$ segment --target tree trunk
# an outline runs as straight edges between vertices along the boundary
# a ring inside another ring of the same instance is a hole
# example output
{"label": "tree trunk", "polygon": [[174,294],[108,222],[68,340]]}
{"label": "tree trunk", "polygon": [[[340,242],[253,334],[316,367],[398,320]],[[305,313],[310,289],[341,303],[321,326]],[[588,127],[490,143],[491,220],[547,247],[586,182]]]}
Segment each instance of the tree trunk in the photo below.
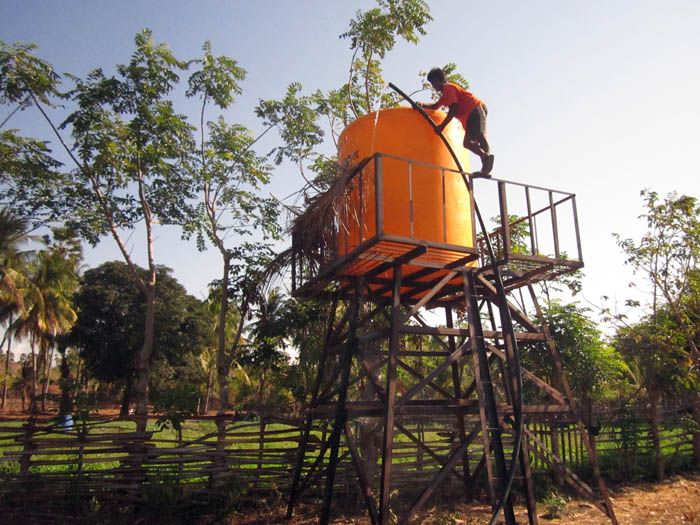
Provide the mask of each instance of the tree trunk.
{"label": "tree trunk", "polygon": [[224,263],[221,288],[220,307],[218,324],[217,329],[218,340],[217,361],[217,372],[219,391],[219,400],[218,415],[223,415],[229,409],[228,398],[228,377],[230,360],[227,355],[226,340],[226,324],[228,305],[228,290],[230,267],[230,257],[227,253],[223,255]]}
{"label": "tree trunk", "polygon": [[660,393],[653,391],[649,394],[650,412],[650,420],[652,444],[656,468],[656,476],[658,481],[663,481],[665,477],[664,459],[661,449],[661,438],[659,429],[659,425],[661,421],[660,412],[660,402],[661,398]]}
{"label": "tree trunk", "polygon": [[59,349],[61,356],[60,372],[61,380],[61,396],[59,406],[59,418],[71,414],[73,402],[71,394],[70,369],[66,353],[66,347],[61,350]]}
{"label": "tree trunk", "polygon": [[37,358],[35,348],[35,343],[34,336],[30,336],[31,362],[31,389],[30,393],[31,397],[30,402],[30,410],[31,414],[35,414],[37,411],[36,395],[37,391]]}
{"label": "tree trunk", "polygon": [[213,375],[213,368],[214,367],[210,366],[208,375],[206,393],[204,404],[200,414],[204,415],[208,413],[209,409],[212,389]]}
{"label": "tree trunk", "polygon": [[50,353],[47,349],[48,354],[48,358],[44,365],[45,374],[44,372],[44,383],[42,389],[42,411],[46,411],[46,399],[48,395],[48,391],[49,389],[51,372],[54,354],[55,349],[55,345],[51,345]]}
{"label": "tree trunk", "polygon": [[264,400],[265,378],[266,380],[264,370],[261,374],[257,396],[258,416],[262,419],[264,416],[263,411],[264,413]]}
{"label": "tree trunk", "polygon": [[0,409],[4,409],[5,405],[6,398],[7,392],[7,386],[9,377],[11,354],[12,330],[13,317],[11,313],[10,315],[8,325],[8,334],[7,332],[8,340],[7,353],[5,367],[5,375],[3,385],[2,395],[2,399],[0,405]]}
{"label": "tree trunk", "polygon": [[146,311],[144,333],[144,341],[142,346],[135,357],[135,364],[136,378],[134,386],[134,396],[136,405],[137,427],[137,432],[145,432],[147,423],[149,395],[150,362],[153,349],[155,316],[155,273],[151,277],[151,282],[146,285]]}
{"label": "tree trunk", "polygon": [[76,366],[75,376],[74,374],[75,379],[74,383],[75,383],[74,387],[73,398],[77,397],[80,391],[80,387],[81,373],[82,372],[81,367],[82,360],[78,354]]}

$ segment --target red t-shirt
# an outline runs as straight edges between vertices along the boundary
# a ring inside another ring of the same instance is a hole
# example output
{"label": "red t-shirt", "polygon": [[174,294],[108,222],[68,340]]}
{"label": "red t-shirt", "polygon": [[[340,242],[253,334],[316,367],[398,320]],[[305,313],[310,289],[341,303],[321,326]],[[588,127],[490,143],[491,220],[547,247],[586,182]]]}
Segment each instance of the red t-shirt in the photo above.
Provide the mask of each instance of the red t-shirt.
{"label": "red t-shirt", "polygon": [[449,107],[456,103],[458,104],[457,112],[455,117],[464,122],[474,108],[483,105],[483,102],[470,92],[455,84],[451,83],[444,83],[442,94],[437,103],[438,107],[441,106]]}

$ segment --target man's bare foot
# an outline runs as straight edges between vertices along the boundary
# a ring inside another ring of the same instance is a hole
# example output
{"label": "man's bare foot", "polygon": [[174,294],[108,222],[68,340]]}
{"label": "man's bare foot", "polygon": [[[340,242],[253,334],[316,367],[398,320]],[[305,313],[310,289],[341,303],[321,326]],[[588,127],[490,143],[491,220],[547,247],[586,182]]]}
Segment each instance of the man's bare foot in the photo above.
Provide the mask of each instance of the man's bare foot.
{"label": "man's bare foot", "polygon": [[483,163],[482,169],[482,173],[485,174],[489,174],[491,171],[493,167],[494,161],[494,155],[490,154],[491,155],[488,155]]}

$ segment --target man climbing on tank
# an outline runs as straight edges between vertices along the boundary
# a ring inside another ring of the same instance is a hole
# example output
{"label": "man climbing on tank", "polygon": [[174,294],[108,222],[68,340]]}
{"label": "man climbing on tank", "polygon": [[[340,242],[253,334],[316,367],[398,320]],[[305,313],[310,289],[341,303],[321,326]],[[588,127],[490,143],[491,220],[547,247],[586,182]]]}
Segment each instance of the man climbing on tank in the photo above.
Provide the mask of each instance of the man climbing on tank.
{"label": "man climbing on tank", "polygon": [[455,84],[447,82],[444,71],[439,68],[434,68],[427,74],[427,79],[435,90],[441,93],[439,100],[432,104],[419,103],[420,107],[433,110],[443,106],[449,108],[445,120],[437,126],[436,131],[441,133],[447,125],[453,118],[457,118],[463,125],[465,129],[464,147],[480,157],[482,164],[482,170],[473,175],[488,177],[493,167],[494,157],[490,152],[490,147],[486,135],[486,124],[487,108],[483,102],[470,92]]}

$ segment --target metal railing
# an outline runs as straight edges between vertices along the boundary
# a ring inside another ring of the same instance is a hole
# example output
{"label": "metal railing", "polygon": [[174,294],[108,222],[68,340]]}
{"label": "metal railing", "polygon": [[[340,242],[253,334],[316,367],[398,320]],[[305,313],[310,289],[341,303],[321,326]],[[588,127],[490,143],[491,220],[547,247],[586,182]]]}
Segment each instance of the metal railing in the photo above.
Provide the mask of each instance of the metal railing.
{"label": "metal railing", "polygon": [[[583,265],[575,194],[532,185],[496,179],[469,179],[469,197],[472,203],[463,211],[468,215],[463,224],[472,231],[466,238],[471,240],[470,247],[454,242],[455,232],[449,232],[448,217],[455,213],[448,195],[450,184],[449,177],[458,177],[462,185],[462,174],[457,170],[395,155],[377,153],[359,163],[345,182],[345,187],[336,199],[326,220],[325,238],[315,243],[314,251],[298,249],[301,244],[294,236],[318,229],[316,225],[297,229],[293,237],[293,289],[323,274],[328,274],[354,257],[383,240],[457,251],[478,249],[483,267],[486,263],[485,236],[476,234],[474,214],[474,199],[478,202],[482,215],[496,226],[488,235],[500,264],[523,267],[532,275],[537,275],[538,267],[560,267],[564,272]],[[416,194],[416,178],[435,176],[441,197],[428,219],[417,212],[417,204],[424,196]],[[404,201],[393,196],[393,210],[385,209],[386,173],[392,173],[392,187],[407,197]],[[423,220],[440,223],[438,238],[425,239],[418,233],[425,230]],[[401,232],[391,230],[399,223],[403,225]]]}

